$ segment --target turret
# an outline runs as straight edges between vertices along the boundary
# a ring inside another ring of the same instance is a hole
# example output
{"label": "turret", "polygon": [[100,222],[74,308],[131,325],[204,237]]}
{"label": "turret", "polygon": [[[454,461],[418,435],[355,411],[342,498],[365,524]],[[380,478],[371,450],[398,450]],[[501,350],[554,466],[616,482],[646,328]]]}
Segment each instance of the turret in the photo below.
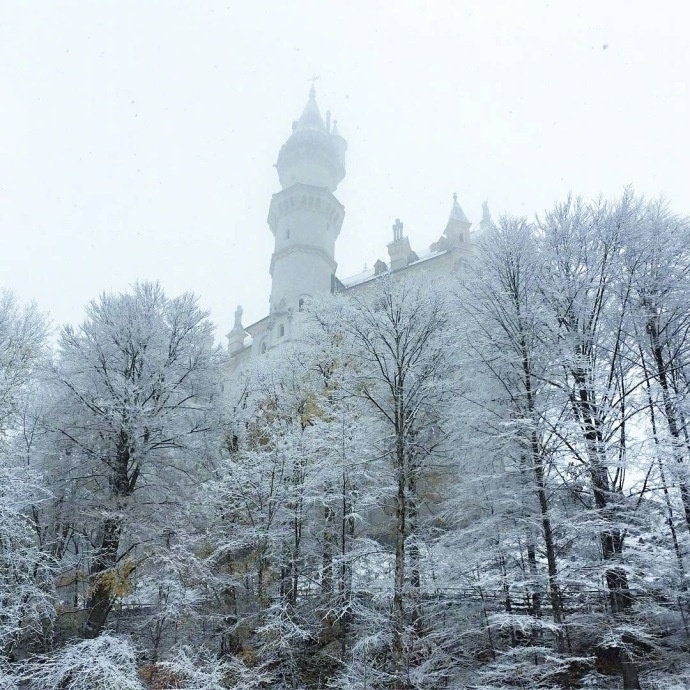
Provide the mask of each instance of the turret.
{"label": "turret", "polygon": [[390,270],[395,271],[405,267],[412,262],[418,260],[418,256],[412,251],[408,236],[403,235],[403,223],[397,217],[395,223],[392,227],[393,231],[393,242],[388,244],[388,250],[390,261]]}
{"label": "turret", "polygon": [[344,160],[347,144],[338,132],[336,123],[331,127],[329,112],[325,123],[317,105],[313,85],[301,117],[293,124],[292,133],[280,150],[276,166],[282,191],[273,196],[267,221],[275,238],[274,251],[271,261],[272,288],[270,302],[271,313],[301,309],[305,301],[316,295],[330,292],[337,265],[334,258],[335,245],[344,217],[344,209],[333,194],[345,174]]}
{"label": "turret", "polygon": [[345,141],[338,133],[336,121],[330,129],[330,112],[325,124],[316,103],[315,90],[312,85],[308,101],[300,118],[293,123],[293,132],[281,149],[276,166],[282,188],[286,189],[296,183],[300,183],[326,188],[333,193],[345,175],[344,157],[347,146]]}
{"label": "turret", "polygon": [[469,240],[469,231],[471,224],[459,204],[457,194],[453,193],[453,203],[447,224],[444,233],[452,246],[460,242],[465,242]]}
{"label": "turret", "polygon": [[238,305],[235,313],[233,329],[227,334],[228,344],[228,351],[231,355],[235,355],[243,349],[245,345],[246,333],[242,324],[242,317],[243,311],[242,307]]}

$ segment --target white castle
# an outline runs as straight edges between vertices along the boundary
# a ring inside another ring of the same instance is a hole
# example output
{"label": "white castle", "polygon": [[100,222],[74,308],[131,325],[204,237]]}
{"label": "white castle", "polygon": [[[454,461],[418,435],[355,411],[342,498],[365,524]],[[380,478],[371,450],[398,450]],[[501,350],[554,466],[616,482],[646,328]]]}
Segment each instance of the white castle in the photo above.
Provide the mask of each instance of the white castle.
{"label": "white castle", "polygon": [[[426,252],[418,253],[413,251],[399,218],[393,226],[393,241],[388,244],[389,263],[377,259],[372,268],[349,278],[336,278],[335,243],[343,224],[345,210],[334,194],[345,175],[345,152],[348,144],[338,131],[337,122],[331,124],[330,111],[323,120],[316,102],[315,89],[312,85],[303,114],[292,125],[292,133],[280,150],[276,166],[282,191],[273,195],[269,209],[268,224],[274,236],[274,250],[269,264],[272,281],[269,315],[245,328],[242,324],[242,308],[237,307],[233,329],[227,334],[232,369],[253,356],[262,354],[295,336],[299,327],[298,314],[310,298],[328,293],[361,289],[379,276],[388,273],[399,275],[420,271],[434,272],[463,271],[470,251],[472,225],[463,212],[454,193],[449,219],[441,237]],[[491,222],[486,201],[479,230],[483,229]]]}

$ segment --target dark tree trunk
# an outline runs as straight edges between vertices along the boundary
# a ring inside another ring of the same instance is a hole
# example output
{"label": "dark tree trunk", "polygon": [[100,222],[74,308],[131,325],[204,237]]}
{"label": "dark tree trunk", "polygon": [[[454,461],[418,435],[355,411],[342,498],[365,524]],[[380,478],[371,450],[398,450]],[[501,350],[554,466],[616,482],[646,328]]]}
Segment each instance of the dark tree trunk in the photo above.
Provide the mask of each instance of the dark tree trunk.
{"label": "dark tree trunk", "polygon": [[[392,654],[395,682],[395,690],[404,690],[407,686],[405,681],[406,673],[404,635],[404,596],[405,562],[406,522],[407,513],[406,498],[406,480],[403,466],[399,466],[398,475],[395,515],[396,519],[395,534],[395,556],[394,587],[391,618],[392,622]],[[404,448],[401,440],[396,454],[398,462],[403,465],[404,461]]]}
{"label": "dark tree trunk", "polygon": [[[551,521],[545,478],[544,460],[541,445],[534,423],[529,436],[529,451],[535,480],[537,497],[541,516],[542,530],[547,561],[549,592],[553,621],[560,627],[563,623],[563,614],[562,599],[558,579],[558,571],[556,555],[556,548]],[[536,422],[536,412],[532,379],[532,366],[520,318],[521,339],[520,345],[526,402],[529,418]],[[557,646],[559,651],[563,651],[565,646],[563,633],[560,629],[557,635]],[[516,308],[519,316],[520,312],[519,303],[516,302]],[[540,606],[540,599],[535,605]]]}
{"label": "dark tree trunk", "polygon": [[101,543],[90,569],[91,590],[86,602],[88,614],[84,627],[83,633],[85,638],[94,638],[100,635],[105,627],[113,603],[112,586],[112,572],[116,565],[121,531],[121,519],[108,518],[103,523],[103,535]]}
{"label": "dark tree trunk", "polygon": [[[592,394],[586,383],[586,373],[578,369],[572,372],[579,389],[573,399],[573,406],[582,430],[589,463],[589,469],[595,506],[604,520],[611,525],[601,530],[599,537],[603,560],[609,562],[620,561],[624,545],[624,534],[620,528],[615,525],[615,506],[614,493],[611,488],[607,463],[605,447],[598,410]],[[612,565],[606,572],[606,580],[612,612],[622,612],[632,604],[632,598],[625,569],[619,566]]]}
{"label": "dark tree trunk", "polygon": [[123,524],[121,514],[125,500],[133,493],[139,473],[137,465],[130,466],[132,456],[130,440],[126,432],[121,430],[116,451],[114,468],[111,480],[111,493],[117,516],[105,518],[103,522],[101,542],[90,567],[90,592],[85,603],[88,613],[83,632],[85,637],[94,638],[100,635],[104,629],[114,600],[115,569],[118,562],[118,554]]}
{"label": "dark tree trunk", "polygon": [[[647,331],[649,335],[656,371],[656,376],[661,388],[664,406],[664,410],[670,435],[671,434],[675,458],[679,465],[685,465],[685,456],[683,439],[681,435],[681,427],[679,415],[679,411],[672,398],[668,373],[669,363],[665,360],[658,330],[654,321],[650,320],[647,325]],[[686,525],[690,531],[690,489],[685,479],[681,477],[678,482],[682,502],[684,510]]]}

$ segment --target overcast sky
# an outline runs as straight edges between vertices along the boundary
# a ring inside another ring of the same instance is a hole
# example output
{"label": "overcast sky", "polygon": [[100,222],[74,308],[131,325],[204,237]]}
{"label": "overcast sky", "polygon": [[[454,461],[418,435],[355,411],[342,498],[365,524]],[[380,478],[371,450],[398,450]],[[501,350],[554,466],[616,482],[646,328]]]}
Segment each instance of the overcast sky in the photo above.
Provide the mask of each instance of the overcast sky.
{"label": "overcast sky", "polygon": [[84,305],[104,290],[124,290],[136,279],[159,280],[170,296],[192,289],[224,335],[230,329],[236,304],[245,306],[245,326],[267,313],[272,239],[266,220],[271,195],[280,189],[273,165],[307,99],[310,76],[317,74],[317,100],[323,113],[330,110],[348,144],[347,173],[336,194],[347,210],[336,253],[341,278],[385,257],[394,218],[401,217],[414,250],[423,250],[442,233],[455,191],[469,220],[478,221],[486,198],[493,215],[538,213],[569,194],[617,196],[628,183],[645,196],[665,195],[678,212],[690,213],[689,77],[690,59],[684,3],[465,1],[239,2],[190,1],[6,2],[0,3],[0,281],[24,300],[35,300],[56,324],[82,321]]}

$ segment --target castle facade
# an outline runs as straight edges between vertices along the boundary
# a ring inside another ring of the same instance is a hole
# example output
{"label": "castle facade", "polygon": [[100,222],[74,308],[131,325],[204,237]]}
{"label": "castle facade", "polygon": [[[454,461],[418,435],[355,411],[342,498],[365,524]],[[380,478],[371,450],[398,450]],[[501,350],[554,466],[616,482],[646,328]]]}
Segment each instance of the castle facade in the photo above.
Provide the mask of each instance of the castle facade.
{"label": "castle facade", "polygon": [[[268,316],[246,327],[242,323],[242,309],[237,307],[233,329],[226,335],[232,368],[297,336],[300,321],[299,313],[311,298],[335,292],[364,290],[383,274],[399,276],[423,272],[437,275],[453,271],[464,272],[472,245],[473,227],[462,210],[454,193],[449,218],[440,238],[425,251],[414,252],[398,218],[393,226],[393,239],[388,245],[388,262],[377,260],[371,269],[347,278],[336,278],[335,245],[344,221],[345,210],[334,194],[345,175],[346,140],[338,133],[337,121],[331,122],[330,111],[323,119],[316,101],[315,90],[312,85],[307,103],[299,119],[293,123],[291,134],[280,150],[276,166],[281,190],[273,195],[269,206],[268,225],[274,237],[274,248],[270,263],[272,283]],[[477,229],[482,230],[491,222],[485,201],[482,219]]]}

